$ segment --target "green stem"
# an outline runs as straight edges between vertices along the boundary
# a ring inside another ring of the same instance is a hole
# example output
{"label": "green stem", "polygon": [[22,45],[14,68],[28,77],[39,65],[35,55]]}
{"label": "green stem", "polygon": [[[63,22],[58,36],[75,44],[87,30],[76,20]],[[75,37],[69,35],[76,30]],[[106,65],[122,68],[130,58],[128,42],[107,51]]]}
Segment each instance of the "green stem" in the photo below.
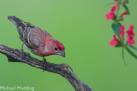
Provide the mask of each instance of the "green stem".
{"label": "green stem", "polygon": [[131,55],[137,59],[137,55],[135,55],[127,46],[126,49]]}
{"label": "green stem", "polygon": [[121,43],[123,47],[125,46],[124,43],[119,34],[118,33],[118,37],[121,42]]}
{"label": "green stem", "polygon": [[124,64],[126,65],[126,63],[124,57],[124,46],[122,49],[122,56]]}
{"label": "green stem", "polygon": [[118,4],[116,15],[116,19],[118,20],[118,12],[120,7],[120,3],[122,2],[119,1],[117,2]]}

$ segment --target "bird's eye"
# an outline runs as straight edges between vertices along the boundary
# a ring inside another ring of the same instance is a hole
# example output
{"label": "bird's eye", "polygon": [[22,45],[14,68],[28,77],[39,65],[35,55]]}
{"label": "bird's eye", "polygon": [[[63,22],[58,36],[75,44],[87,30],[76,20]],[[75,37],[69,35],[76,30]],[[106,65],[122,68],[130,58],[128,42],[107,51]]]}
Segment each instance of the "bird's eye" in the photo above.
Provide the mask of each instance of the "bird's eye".
{"label": "bird's eye", "polygon": [[55,50],[57,50],[59,49],[55,47]]}

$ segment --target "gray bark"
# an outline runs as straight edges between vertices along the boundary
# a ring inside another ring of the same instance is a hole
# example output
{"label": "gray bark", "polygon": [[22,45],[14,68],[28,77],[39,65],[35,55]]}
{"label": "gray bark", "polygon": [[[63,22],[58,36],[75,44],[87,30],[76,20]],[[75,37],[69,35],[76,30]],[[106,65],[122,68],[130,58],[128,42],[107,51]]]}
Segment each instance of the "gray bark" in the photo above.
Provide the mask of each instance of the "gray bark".
{"label": "gray bark", "polygon": [[[78,78],[73,72],[73,71],[69,65],[62,63],[64,64],[55,64],[47,62],[46,69],[45,71],[52,72],[58,74],[59,74],[67,79],[76,91],[92,91],[92,89]],[[30,56],[29,53],[27,53],[23,52],[24,55],[22,59],[19,55],[18,56],[19,50],[10,48],[9,47],[2,44],[0,44],[0,53],[1,53],[7,56],[7,57],[10,63],[11,62],[22,62],[30,65],[31,66],[44,70],[44,66],[43,64],[42,66],[43,62],[37,59]]]}

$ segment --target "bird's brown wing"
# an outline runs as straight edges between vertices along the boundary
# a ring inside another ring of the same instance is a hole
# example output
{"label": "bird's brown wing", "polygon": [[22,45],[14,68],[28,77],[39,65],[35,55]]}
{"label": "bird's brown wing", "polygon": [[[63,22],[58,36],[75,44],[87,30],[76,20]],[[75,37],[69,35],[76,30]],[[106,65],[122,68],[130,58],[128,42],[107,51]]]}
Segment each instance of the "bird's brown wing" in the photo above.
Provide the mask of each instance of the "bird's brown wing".
{"label": "bird's brown wing", "polygon": [[48,37],[52,37],[49,33],[44,30],[41,29],[35,26],[34,27],[31,23],[32,26],[30,26],[30,22],[23,34],[23,41],[22,39],[23,42],[28,48],[33,49],[37,49],[39,47],[44,47],[45,46],[46,38]]}
{"label": "bird's brown wing", "polygon": [[24,30],[22,39],[20,36],[20,38],[22,41],[26,46],[27,47],[30,49],[38,49],[36,48],[40,47],[40,41],[41,41],[38,35],[37,34],[37,30],[34,28],[28,26],[26,29],[27,30]]}
{"label": "bird's brown wing", "polygon": [[20,38],[27,48],[33,50],[33,49],[37,49],[37,48],[45,45],[46,36],[47,37],[52,37],[49,33],[39,28],[34,25],[33,25],[30,23],[24,21],[14,16],[8,16],[8,19],[17,26],[17,29],[20,36]]}

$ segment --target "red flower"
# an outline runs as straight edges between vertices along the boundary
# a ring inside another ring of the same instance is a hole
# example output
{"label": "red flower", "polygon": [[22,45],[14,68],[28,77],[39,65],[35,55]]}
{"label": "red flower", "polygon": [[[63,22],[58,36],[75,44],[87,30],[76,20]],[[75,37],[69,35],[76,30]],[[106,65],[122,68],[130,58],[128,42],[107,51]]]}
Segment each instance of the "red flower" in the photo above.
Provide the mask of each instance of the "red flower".
{"label": "red flower", "polygon": [[125,27],[126,26],[122,25],[119,33],[122,39],[124,39],[124,33]]}
{"label": "red flower", "polygon": [[127,41],[129,45],[133,45],[135,43],[133,37],[129,37],[127,40]]}
{"label": "red flower", "polygon": [[128,37],[134,37],[136,35],[133,33],[134,25],[130,25],[130,27],[128,31],[127,32]]}
{"label": "red flower", "polygon": [[133,32],[134,26],[135,25],[130,25],[130,30],[132,30]]}
{"label": "red flower", "polygon": [[124,5],[126,5],[126,2],[123,2]]}
{"label": "red flower", "polygon": [[128,12],[126,11],[120,15],[123,15],[121,16],[128,15]]}
{"label": "red flower", "polygon": [[127,30],[127,35],[128,37],[127,42],[129,45],[133,45],[135,43],[133,37],[134,39],[135,34],[133,33],[134,25],[130,25],[130,27],[128,31]]}
{"label": "red flower", "polygon": [[111,9],[111,13],[112,11],[113,13],[117,10],[118,4],[119,3],[115,3],[115,7],[114,5]]}
{"label": "red flower", "polygon": [[125,18],[121,17],[121,21],[125,20],[123,19]]}
{"label": "red flower", "polygon": [[115,18],[116,16],[114,12],[117,10],[118,4],[117,2],[115,5],[115,6],[112,7],[110,12],[106,14],[106,19],[109,20]]}
{"label": "red flower", "polygon": [[106,14],[106,19],[109,20],[114,18],[115,16],[115,14],[111,12]]}
{"label": "red flower", "polygon": [[126,15],[128,15],[128,12],[126,11],[122,13],[121,16],[121,21],[125,20],[124,19],[123,16]]}
{"label": "red flower", "polygon": [[116,37],[116,35],[113,35],[113,39],[111,40],[110,41],[110,46],[116,46],[117,43],[121,43],[120,42]]}

